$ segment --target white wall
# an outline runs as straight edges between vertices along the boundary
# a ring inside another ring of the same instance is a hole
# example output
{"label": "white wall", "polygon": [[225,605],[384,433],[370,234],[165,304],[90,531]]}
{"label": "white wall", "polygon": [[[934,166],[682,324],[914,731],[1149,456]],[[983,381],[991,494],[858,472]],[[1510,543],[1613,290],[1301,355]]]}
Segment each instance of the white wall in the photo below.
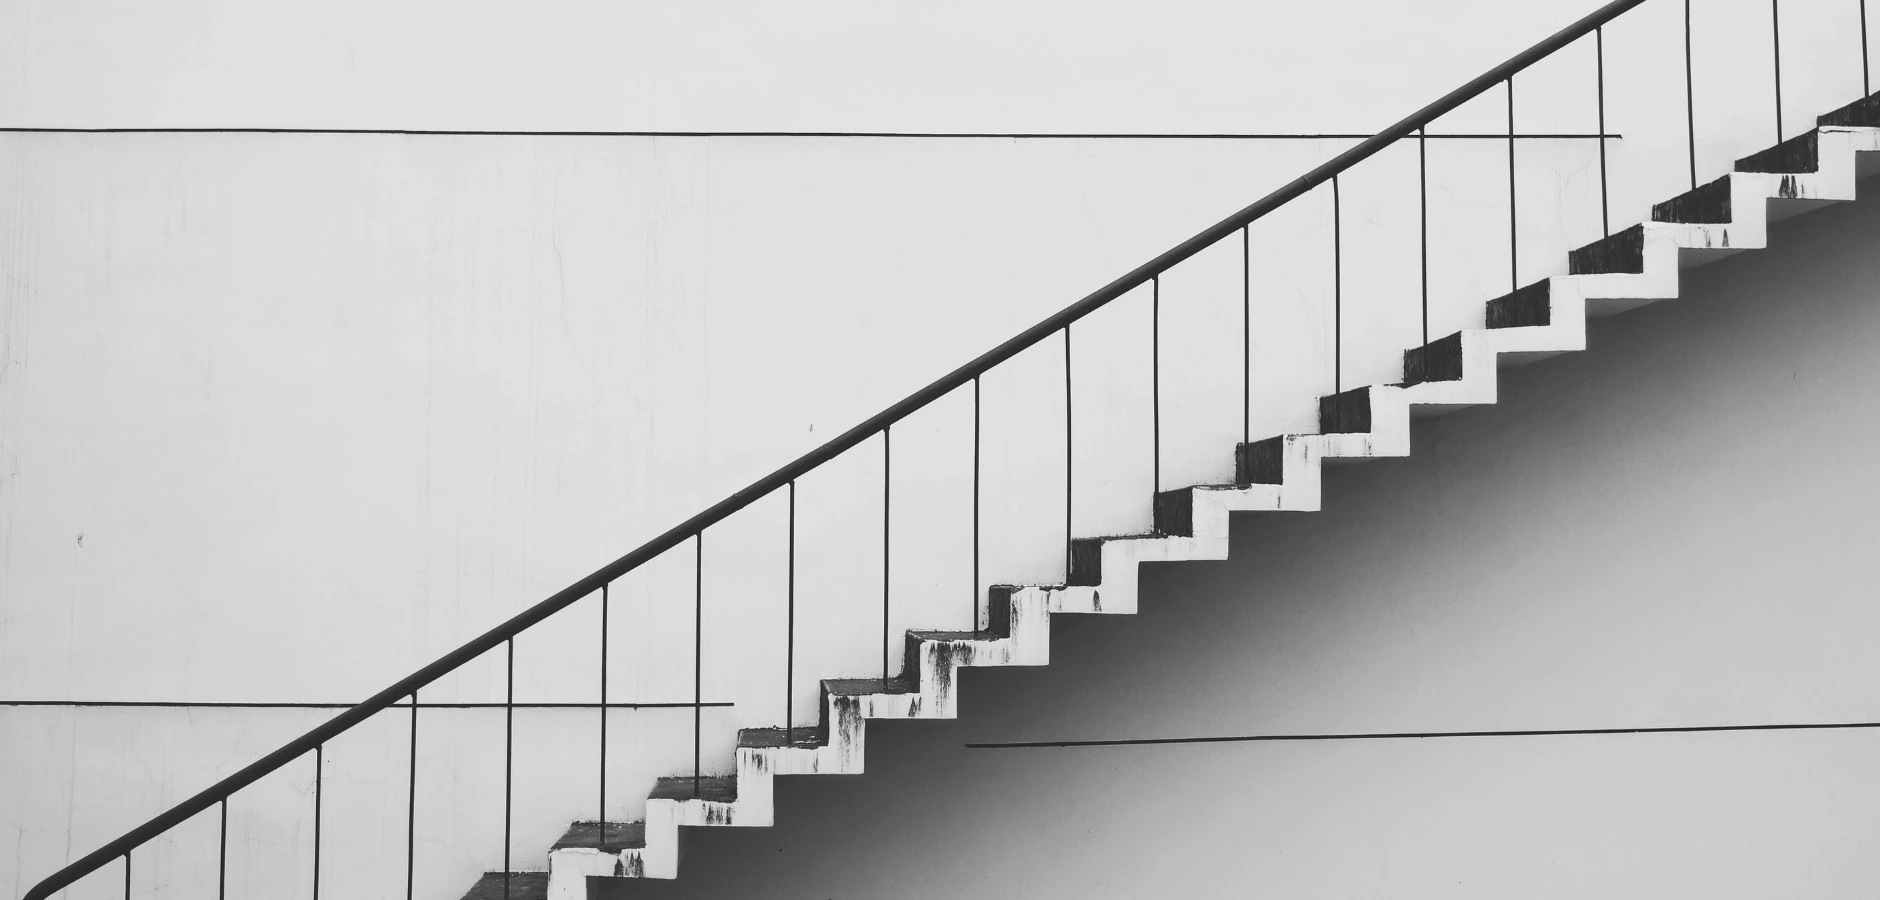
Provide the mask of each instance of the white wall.
{"label": "white wall", "polygon": [[312,7],[287,2],[148,4],[111,0],[55,3],[6,0],[0,39],[0,119],[17,126],[208,126],[546,130],[1038,132],[1341,132],[1374,130],[1584,14],[1591,4],[1504,4],[1482,0],[1377,4],[1232,3],[1215,0],[996,3],[978,2],[928,6],[823,0],[809,4],[555,1],[521,6],[492,2],[341,2]]}
{"label": "white wall", "polygon": [[[1342,149],[1345,140],[1061,140],[10,133],[0,136],[5,378],[1,383],[0,700],[350,702],[391,681]],[[1397,117],[1583,11],[1564,7],[1138,7],[898,12],[828,6],[791,20],[751,8],[567,6],[520,21],[497,7],[328,9],[315,21],[281,10],[16,4],[0,7],[17,64],[0,72],[5,125],[968,131],[1365,131]],[[14,891],[318,721],[317,712],[2,708]],[[796,715],[810,716],[817,677],[880,669],[880,445],[872,442],[800,484]],[[1062,556],[1062,346],[1044,344],[985,381],[983,581],[1058,581]],[[724,768],[733,729],[783,717],[784,499],[772,498],[707,535],[705,700],[737,704],[705,713],[706,767]],[[903,627],[964,627],[970,615],[970,399],[961,393],[895,429],[892,668]],[[1240,429],[1239,247],[1200,255],[1162,281],[1164,485],[1223,479]],[[1329,197],[1322,191],[1254,227],[1253,435],[1308,428],[1331,377]],[[1101,535],[1148,526],[1148,298],[1139,291],[1076,330],[1076,531]],[[1417,342],[1415,152],[1400,146],[1344,179],[1345,385],[1396,378],[1401,349]],[[1622,227],[1686,184],[1676,9],[1659,0],[1607,37],[1612,223]],[[500,858],[500,712],[422,713],[420,886],[442,897]],[[1481,301],[1507,290],[1505,145],[1461,140],[1430,143],[1432,337],[1479,322]],[[693,556],[683,547],[615,591],[609,699],[665,703],[692,699]],[[402,889],[407,713],[390,713],[327,761],[358,793],[334,796],[328,823],[347,822],[332,890]],[[1735,2],[1701,10],[1700,164],[1706,177],[1772,140],[1762,6]],[[519,713],[520,778],[513,853],[533,862],[569,818],[593,816],[593,712]],[[1563,269],[1563,251],[1599,236],[1597,148],[1588,141],[1528,140],[1518,149],[1523,281]],[[1790,129],[1859,93],[1851,4],[1788,4],[1784,103]],[[517,700],[584,703],[598,696],[598,605],[589,600],[517,642]],[[296,890],[268,866],[308,867],[307,772],[289,772],[234,820],[244,893]],[[611,717],[610,815],[633,818],[651,778],[690,769],[690,711],[642,710]],[[1592,131],[1591,47],[1576,47],[1518,83],[1522,131]],[[140,890],[190,890],[214,870],[193,837],[139,869]],[[504,661],[489,658],[425,692],[426,701],[500,701]],[[1506,122],[1494,93],[1445,121],[1443,130],[1493,132]]]}

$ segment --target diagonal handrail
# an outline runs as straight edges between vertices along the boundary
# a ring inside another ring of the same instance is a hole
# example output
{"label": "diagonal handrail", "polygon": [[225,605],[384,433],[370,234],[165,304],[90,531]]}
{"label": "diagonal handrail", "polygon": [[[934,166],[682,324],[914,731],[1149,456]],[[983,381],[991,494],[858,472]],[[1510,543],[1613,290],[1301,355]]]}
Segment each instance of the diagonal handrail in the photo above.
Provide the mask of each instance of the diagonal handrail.
{"label": "diagonal handrail", "polygon": [[1633,8],[1646,0],[1614,0],[1287,184],[1106,285],[799,458],[733,494],[197,794],[42,880],[27,892],[21,900],[42,900],[300,757],[433,682],[756,501],[772,493],[1021,352],[1352,167]]}

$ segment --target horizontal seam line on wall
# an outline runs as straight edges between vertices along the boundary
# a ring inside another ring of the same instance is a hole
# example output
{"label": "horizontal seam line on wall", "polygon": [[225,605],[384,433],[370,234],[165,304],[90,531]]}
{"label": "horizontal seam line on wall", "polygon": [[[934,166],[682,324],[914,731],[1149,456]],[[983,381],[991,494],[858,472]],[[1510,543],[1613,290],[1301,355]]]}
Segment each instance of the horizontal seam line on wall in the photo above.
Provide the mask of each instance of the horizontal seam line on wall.
{"label": "horizontal seam line on wall", "polygon": [[[0,706],[34,707],[143,708],[239,708],[348,709],[358,704],[348,703],[153,701],[43,700],[0,700]],[[517,702],[510,704],[499,702],[419,702],[418,708],[461,709],[545,708],[598,709],[603,704],[595,703]],[[733,702],[702,702],[696,704],[689,702],[642,703],[608,702],[606,708],[668,708],[689,709],[695,706],[715,708],[735,706]],[[388,708],[411,708],[413,703],[394,703]]]}
{"label": "horizontal seam line on wall", "polygon": [[[185,127],[46,127],[0,126],[0,133],[125,134],[290,134],[456,136],[582,137],[695,137],[996,139],[1310,140],[1366,140],[1371,134],[1295,133],[1121,133],[855,132],[719,131],[546,131],[308,128]],[[1574,133],[1514,134],[1517,139],[1622,139],[1620,134]],[[1510,136],[1505,133],[1450,133],[1425,135],[1430,139],[1461,139],[1506,140]]]}
{"label": "horizontal seam line on wall", "polygon": [[1805,730],[1859,729],[1880,728],[1880,722],[1843,722],[1839,723],[1803,723],[1622,728],[1428,732],[1293,734],[1095,740],[966,743],[966,749],[1022,749],[1220,743],[1289,742],[1320,741],[1508,737],[1619,735]]}

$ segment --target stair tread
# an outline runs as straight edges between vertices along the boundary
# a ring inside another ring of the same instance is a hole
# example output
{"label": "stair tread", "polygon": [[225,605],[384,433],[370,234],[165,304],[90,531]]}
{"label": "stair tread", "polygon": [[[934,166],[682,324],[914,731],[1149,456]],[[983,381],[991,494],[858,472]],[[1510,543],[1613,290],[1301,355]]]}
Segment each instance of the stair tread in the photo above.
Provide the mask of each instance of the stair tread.
{"label": "stair tread", "polygon": [[508,874],[508,891],[505,899],[505,889],[504,872],[488,872],[483,874],[467,893],[463,896],[463,900],[546,900],[548,888],[548,872],[513,872]]}
{"label": "stair tread", "polygon": [[911,630],[907,634],[915,640],[924,641],[949,642],[980,641],[990,641],[1002,639],[999,635],[984,631]]}
{"label": "stair tread", "polygon": [[778,727],[741,729],[738,734],[738,747],[743,748],[771,748],[786,747],[813,748],[821,745],[821,730],[815,727],[794,727],[786,734],[784,728]]}
{"label": "stair tread", "polygon": [[691,800],[698,799],[713,802],[734,802],[737,798],[737,781],[735,776],[707,776],[696,778],[689,776],[673,776],[659,778],[648,799],[655,800]]}
{"label": "stair tread", "polygon": [[645,821],[627,822],[612,822],[586,821],[572,823],[567,832],[550,849],[596,849],[606,852],[616,852],[627,849],[645,848]]}
{"label": "stair tread", "polygon": [[895,678],[843,679],[826,679],[822,683],[827,694],[838,696],[853,696],[877,694],[886,694],[893,695],[915,693],[918,687],[904,677]]}
{"label": "stair tread", "polygon": [[1171,535],[1154,531],[1114,534],[1074,538],[1074,541],[1104,543],[1110,542],[1166,538]]}

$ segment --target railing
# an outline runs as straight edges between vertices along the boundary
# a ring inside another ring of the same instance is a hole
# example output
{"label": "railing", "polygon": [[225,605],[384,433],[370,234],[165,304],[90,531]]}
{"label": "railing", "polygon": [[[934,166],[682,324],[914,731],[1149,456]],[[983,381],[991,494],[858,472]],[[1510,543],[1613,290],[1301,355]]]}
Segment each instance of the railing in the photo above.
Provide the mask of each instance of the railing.
{"label": "railing", "polygon": [[[1615,0],[800,457],[41,881],[24,895],[25,900],[42,900],[119,859],[124,863],[125,897],[131,897],[133,851],[191,818],[220,805],[219,885],[225,890],[227,864],[227,802],[239,790],[297,760],[312,756],[315,768],[313,897],[319,898],[322,781],[327,743],[381,711],[408,705],[411,709],[411,773],[405,882],[409,898],[413,890],[413,853],[416,838],[417,694],[435,680],[502,646],[505,650],[505,835],[512,796],[515,637],[548,617],[598,593],[601,617],[601,764],[607,764],[607,621],[610,585],[664,553],[692,541],[697,607],[694,636],[693,778],[695,789],[702,776],[700,707],[706,706],[698,687],[706,530],[757,500],[788,492],[788,615],[795,635],[796,587],[796,480],[879,434],[884,478],[893,470],[892,429],[903,418],[970,384],[973,398],[973,584],[979,585],[980,378],[1023,351],[1061,334],[1065,368],[1065,525],[1068,570],[1072,509],[1072,325],[1145,284],[1150,290],[1153,467],[1155,490],[1162,490],[1160,280],[1171,268],[1239,232],[1242,236],[1243,307],[1251,301],[1250,224],[1323,185],[1331,186],[1333,239],[1333,392],[1344,390],[1343,239],[1341,233],[1340,174],[1396,143],[1415,136],[1418,161],[1422,341],[1430,340],[1427,129],[1436,119],[1500,85],[1506,92],[1510,290],[1518,289],[1521,250],[1515,201],[1515,76],[1570,44],[1591,37],[1595,45],[1601,229],[1609,234],[1604,25],[1647,0]],[[1691,64],[1690,0],[1683,0],[1685,107],[1690,183],[1698,185],[1696,96]],[[1777,140],[1783,139],[1779,0],[1771,2]],[[1250,439],[1251,394],[1250,335],[1242,333],[1242,440]],[[889,677],[891,635],[888,632],[889,553],[883,551],[882,677]],[[1845,0],[1860,3],[1862,91],[1869,90],[1865,0]],[[883,547],[888,545],[892,490],[883,486]],[[785,693],[794,692],[795,638],[788,648]],[[606,821],[606,777],[600,778],[600,819]],[[795,728],[788,703],[784,728]]]}

